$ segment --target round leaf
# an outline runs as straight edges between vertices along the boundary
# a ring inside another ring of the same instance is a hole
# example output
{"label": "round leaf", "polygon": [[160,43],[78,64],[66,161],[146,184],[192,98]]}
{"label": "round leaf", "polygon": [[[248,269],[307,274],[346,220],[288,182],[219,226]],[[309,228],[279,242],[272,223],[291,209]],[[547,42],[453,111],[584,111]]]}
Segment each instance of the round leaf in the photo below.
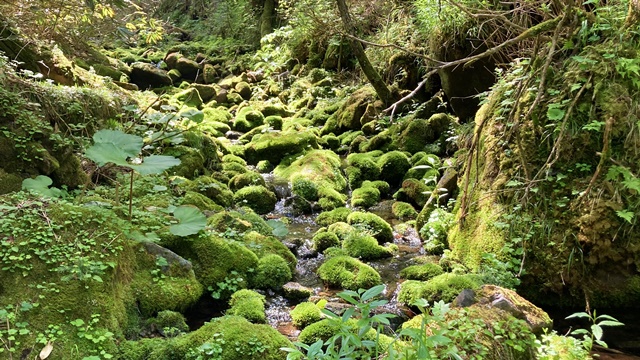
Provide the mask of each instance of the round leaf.
{"label": "round leaf", "polygon": [[195,234],[204,229],[207,221],[205,215],[197,208],[189,206],[181,206],[176,208],[173,215],[179,220],[179,224],[173,225],[169,228],[171,233],[178,236],[187,236]]}

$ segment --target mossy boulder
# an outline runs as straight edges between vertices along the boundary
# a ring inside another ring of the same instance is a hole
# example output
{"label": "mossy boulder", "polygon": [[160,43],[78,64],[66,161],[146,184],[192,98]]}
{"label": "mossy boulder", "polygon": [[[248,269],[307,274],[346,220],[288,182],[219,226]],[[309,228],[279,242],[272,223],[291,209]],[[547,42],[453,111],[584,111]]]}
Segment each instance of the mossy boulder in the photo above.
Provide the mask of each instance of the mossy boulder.
{"label": "mossy boulder", "polygon": [[224,233],[228,231],[232,231],[238,233],[242,233],[254,231],[263,235],[271,236],[273,230],[260,215],[256,214],[250,207],[244,207],[236,210],[220,212],[213,215],[208,219],[207,224],[214,230],[220,233]]}
{"label": "mossy boulder", "polygon": [[321,186],[318,191],[319,201],[318,199],[318,204],[323,211],[330,210],[341,207],[344,207],[348,198],[346,194],[341,193],[329,186]]}
{"label": "mossy boulder", "polygon": [[184,311],[197,302],[203,292],[203,287],[196,279],[193,273],[186,277],[167,277],[156,279],[155,280],[150,272],[137,271],[132,283],[131,289],[139,305],[140,311],[147,316],[163,310]]}
{"label": "mossy boulder", "polygon": [[242,317],[253,323],[266,323],[265,304],[265,296],[256,292],[256,291],[245,289],[241,289],[232,294],[229,303],[230,307],[225,314],[229,315],[233,315]]}
{"label": "mossy boulder", "polygon": [[280,256],[275,254],[271,254],[263,257],[259,260],[255,280],[255,285],[257,288],[266,289],[280,290],[285,283],[289,282],[292,278],[292,273],[286,261]]}
{"label": "mossy boulder", "polygon": [[188,88],[179,92],[172,97],[173,101],[177,102],[178,106],[183,104],[188,107],[199,108],[203,105],[203,101],[197,89],[193,88]]}
{"label": "mossy boulder", "polygon": [[380,192],[377,188],[370,186],[355,189],[352,193],[351,204],[352,207],[356,207],[367,208],[376,205],[380,200]]}
{"label": "mossy boulder", "polygon": [[290,312],[291,317],[294,325],[300,329],[302,329],[311,324],[320,321],[322,316],[321,310],[315,303],[309,302],[304,302],[299,304],[292,310]]}
{"label": "mossy boulder", "polygon": [[428,187],[423,180],[411,179],[407,179],[402,182],[401,188],[394,196],[395,200],[401,201],[410,202],[414,204],[419,208],[423,208],[424,206],[431,196],[431,193],[433,189],[433,185]]}
{"label": "mossy boulder", "polygon": [[162,335],[167,336],[169,331],[187,332],[189,329],[186,323],[186,318],[181,313],[174,311],[167,310],[163,311],[159,311],[152,323],[157,327]]}
{"label": "mossy boulder", "polygon": [[9,193],[11,192],[20,191],[22,187],[22,181],[23,181],[22,177],[16,174],[11,173],[7,173],[2,169],[0,169],[0,195]]}
{"label": "mossy boulder", "polygon": [[330,225],[327,229],[328,231],[333,233],[337,235],[340,240],[342,241],[351,233],[356,231],[356,228],[345,222],[337,222],[335,223]]}
{"label": "mossy boulder", "polygon": [[241,241],[260,258],[264,257],[270,254],[275,254],[286,260],[287,265],[292,272],[296,270],[297,260],[295,256],[288,247],[275,237],[261,234],[255,231],[251,231],[244,234]]}
{"label": "mossy boulder", "polygon": [[393,242],[393,230],[390,224],[376,214],[364,212],[353,212],[347,217],[347,223],[353,226],[362,226],[366,229],[370,230],[379,243]]}
{"label": "mossy boulder", "polygon": [[342,243],[342,247],[346,254],[352,257],[364,260],[374,260],[392,256],[393,252],[391,248],[380,246],[375,238],[365,232],[351,232]]}
{"label": "mossy boulder", "polygon": [[383,155],[378,159],[377,163],[381,170],[381,179],[387,182],[392,186],[396,186],[400,184],[405,174],[411,167],[408,157],[403,153],[399,151],[391,151]]}
{"label": "mossy boulder", "polygon": [[413,304],[419,299],[426,299],[430,304],[437,301],[452,302],[464,289],[477,289],[482,285],[480,277],[477,275],[469,274],[459,275],[451,273],[444,273],[434,277],[427,281],[422,281],[408,280],[402,283],[398,298],[399,302],[409,305]]}
{"label": "mossy boulder", "polygon": [[244,100],[248,100],[251,98],[252,92],[251,87],[248,82],[241,81],[235,85],[235,90]]}
{"label": "mossy boulder", "polygon": [[397,201],[392,204],[392,213],[396,219],[403,220],[414,220],[418,215],[418,213],[412,205],[408,203],[404,202]]}
{"label": "mossy boulder", "polygon": [[210,176],[201,176],[191,181],[187,181],[178,185],[178,189],[182,189],[185,191],[192,191],[200,193],[206,196],[217,204],[226,207],[232,206],[233,198],[233,192],[229,189],[227,185]]}
{"label": "mossy boulder", "polygon": [[316,223],[321,226],[329,226],[333,224],[338,222],[342,222],[346,223],[348,217],[352,212],[352,210],[345,207],[341,207],[329,211],[325,211],[319,214],[316,219]]}
{"label": "mossy boulder", "polygon": [[426,262],[428,263],[417,265],[408,266],[400,271],[400,277],[409,280],[427,281],[436,276],[440,275],[444,273],[444,271],[440,265],[434,263]]}
{"label": "mossy boulder", "polygon": [[158,88],[173,85],[173,81],[166,71],[160,69],[149,63],[135,62],[131,66],[130,82],[137,85],[142,90],[153,88]]}
{"label": "mossy boulder", "polygon": [[214,98],[215,98],[217,93],[215,87],[211,85],[199,84],[195,83],[190,85],[191,87],[195,88],[198,92],[201,98],[204,103],[208,102]]}
{"label": "mossy boulder", "polygon": [[303,156],[297,159],[289,158],[288,161],[284,161],[274,170],[274,174],[282,178],[292,181],[296,178],[303,176],[315,184],[318,189],[324,186],[328,186],[337,191],[343,191],[346,187],[346,180],[342,174],[340,165],[341,165],[340,159],[335,153],[325,150],[311,150]]}
{"label": "mossy boulder", "polygon": [[247,162],[241,157],[234,154],[227,154],[222,157],[222,161],[225,163],[235,163],[239,164],[243,166],[247,166]]}
{"label": "mossy boulder", "polygon": [[205,162],[205,158],[199,150],[191,147],[178,145],[168,148],[163,151],[163,155],[172,156],[180,160],[180,164],[172,167],[169,171],[171,175],[183,177],[188,179],[192,179],[206,173]]}
{"label": "mossy boulder", "polygon": [[262,174],[271,172],[275,167],[267,160],[260,160],[256,165],[256,170],[260,173]]}
{"label": "mossy boulder", "polygon": [[453,121],[449,115],[442,113],[432,115],[428,120],[420,119],[412,119],[408,124],[401,134],[398,140],[398,145],[400,149],[411,153],[415,153],[425,150],[426,146],[437,141],[442,137]]}
{"label": "mossy boulder", "polygon": [[250,143],[245,146],[245,153],[247,161],[254,164],[262,160],[267,160],[273,164],[279,164],[283,158],[289,155],[299,154],[304,151],[318,148],[317,137],[313,132],[309,131],[303,132],[278,132],[266,133],[259,136],[255,136]]}
{"label": "mossy boulder", "polygon": [[243,206],[248,206],[259,214],[265,214],[274,210],[277,200],[276,195],[265,187],[260,185],[252,185],[240,189],[235,193],[233,198],[235,204]]}
{"label": "mossy boulder", "polygon": [[249,186],[256,186],[254,185],[266,186],[264,178],[258,173],[253,171],[248,171],[248,172],[241,174],[236,175],[230,179],[229,184],[229,188],[234,192],[242,188]]}
{"label": "mossy boulder", "polygon": [[329,132],[340,133],[350,130],[359,130],[363,124],[372,120],[372,119],[365,115],[365,113],[369,104],[373,104],[377,108],[382,108],[382,103],[376,100],[376,94],[372,87],[368,86],[365,86],[354,92],[338,110],[334,115],[336,119],[337,127],[334,131]]}
{"label": "mossy boulder", "polygon": [[246,166],[236,162],[223,162],[222,165],[222,173],[226,175],[229,179],[237,175],[246,173],[248,170]]}
{"label": "mossy boulder", "polygon": [[175,68],[182,74],[182,78],[189,81],[194,82],[198,79],[196,78],[201,75],[202,68],[198,63],[185,57],[181,57],[176,61]]}
{"label": "mossy boulder", "polygon": [[328,248],[333,247],[337,247],[341,245],[341,241],[335,233],[331,232],[324,230],[326,231],[319,231],[314,235],[312,239],[313,245],[313,249],[320,253]]}
{"label": "mossy boulder", "polygon": [[242,108],[237,114],[233,124],[235,130],[242,132],[247,132],[255,128],[264,124],[264,116],[260,111],[255,110],[251,107],[247,106]]}
{"label": "mossy boulder", "polygon": [[352,290],[366,289],[382,283],[381,277],[376,270],[360,261],[348,256],[337,256],[329,259],[322,264],[316,271],[317,275],[329,286]]}
{"label": "mossy boulder", "polygon": [[264,120],[265,125],[274,130],[282,130],[283,128],[284,119],[280,116],[276,115],[269,115],[271,116],[266,116]]}
{"label": "mossy boulder", "polygon": [[197,207],[203,211],[213,211],[217,212],[222,211],[225,209],[221,205],[217,204],[212,200],[200,193],[192,191],[187,191],[181,199],[183,205],[192,205]]}

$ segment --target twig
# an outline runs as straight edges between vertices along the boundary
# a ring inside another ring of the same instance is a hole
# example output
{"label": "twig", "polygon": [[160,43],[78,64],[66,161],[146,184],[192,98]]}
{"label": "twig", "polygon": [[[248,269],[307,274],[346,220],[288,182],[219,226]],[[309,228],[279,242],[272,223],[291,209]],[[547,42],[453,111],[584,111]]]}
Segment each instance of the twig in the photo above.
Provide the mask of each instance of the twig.
{"label": "twig", "polygon": [[433,58],[426,55],[417,53],[413,51],[399,45],[392,43],[383,44],[371,42],[346,33],[342,33],[340,34],[349,38],[360,42],[366,45],[383,48],[394,48],[400,50],[416,57],[419,57],[435,63],[442,64],[447,63]]}
{"label": "twig", "polygon": [[609,117],[605,123],[605,128],[603,138],[603,147],[602,151],[600,155],[600,159],[596,169],[586,189],[578,198],[576,204],[577,205],[588,195],[595,184],[598,178],[601,173],[605,163],[609,157],[611,142],[611,133],[614,121],[613,117]]}

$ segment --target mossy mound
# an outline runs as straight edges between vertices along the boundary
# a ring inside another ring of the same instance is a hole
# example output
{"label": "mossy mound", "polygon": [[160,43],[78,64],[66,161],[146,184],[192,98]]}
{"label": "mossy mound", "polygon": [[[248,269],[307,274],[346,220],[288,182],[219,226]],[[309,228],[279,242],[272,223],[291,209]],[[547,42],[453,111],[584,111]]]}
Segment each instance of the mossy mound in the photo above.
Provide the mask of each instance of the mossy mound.
{"label": "mossy mound", "polygon": [[347,162],[349,166],[346,170],[348,177],[350,187],[355,188],[360,187],[363,181],[369,180],[373,181],[380,178],[381,169],[376,160],[382,154],[379,152],[369,152],[371,153],[358,154],[360,153],[350,154],[347,158]]}
{"label": "mossy mound", "polygon": [[300,329],[302,329],[311,324],[317,322],[321,320],[322,314],[320,309],[315,303],[309,302],[305,302],[298,304],[293,310],[289,311],[294,325]]}
{"label": "mossy mound", "polygon": [[351,207],[358,207],[367,208],[376,205],[380,200],[380,192],[377,188],[370,186],[362,187],[354,190],[352,194],[351,203]]}
{"label": "mossy mound", "polygon": [[[328,319],[324,319],[320,321],[311,324],[301,331],[298,340],[303,343],[309,345],[314,343],[319,340],[326,341],[341,331],[343,325],[338,322]],[[374,329],[370,329],[364,334],[362,334],[362,339],[376,342],[378,352],[383,353],[388,349],[390,345],[394,343],[394,338],[391,337],[384,334],[378,334]],[[356,319],[349,319],[346,324],[349,329],[348,331],[352,333],[357,333],[359,329]]]}
{"label": "mossy mound", "polygon": [[323,211],[333,210],[334,209],[344,207],[348,198],[347,195],[339,192],[333,188],[328,186],[319,187],[318,194],[319,197],[318,204]]}
{"label": "mossy mound", "polygon": [[356,226],[354,225],[364,226],[364,228],[370,230],[379,243],[393,242],[393,230],[390,224],[376,214],[363,212],[353,212],[348,216],[347,221],[350,225]]}
{"label": "mossy mound", "polygon": [[292,279],[292,273],[286,260],[284,260],[281,256],[274,254],[270,254],[260,258],[258,263],[257,272],[254,283],[257,288],[266,289],[280,290],[284,284]]}
{"label": "mossy mound", "polygon": [[235,277],[242,279],[237,285],[242,288],[247,287],[251,282],[254,276],[254,272],[258,265],[258,258],[253,252],[243,245],[234,241],[229,241],[215,235],[203,235],[205,234],[178,240],[171,244],[167,244],[167,247],[193,263],[193,269],[198,280],[202,284],[206,287],[211,286],[215,287],[217,283],[221,283],[234,272],[239,275]]}
{"label": "mossy mound", "polygon": [[265,304],[265,296],[258,293],[252,290],[242,289],[233,293],[229,301],[230,309],[227,310],[226,315],[233,315],[242,317],[253,323],[266,323]]}
{"label": "mossy mound", "polygon": [[246,233],[242,238],[242,242],[260,258],[270,254],[275,254],[280,256],[286,261],[289,268],[292,272],[296,270],[297,260],[295,256],[288,247],[275,237],[271,236],[266,236],[254,231]]}
{"label": "mossy mound", "polygon": [[262,160],[267,160],[273,164],[279,164],[284,157],[291,155],[298,154],[306,150],[318,148],[317,137],[313,132],[309,131],[303,132],[274,132],[262,134],[259,136],[254,136],[251,142],[245,146],[245,154],[246,158],[250,163],[254,164]]}
{"label": "mossy mound", "polygon": [[347,222],[347,218],[352,212],[352,210],[345,207],[340,207],[329,211],[325,211],[319,214],[316,219],[316,223],[321,226],[329,226],[335,223],[340,222]]}
{"label": "mossy mound", "polygon": [[430,304],[437,301],[452,302],[464,289],[474,289],[479,288],[482,284],[479,276],[470,274],[460,275],[449,273],[443,273],[432,278],[425,282],[410,280],[403,282],[398,297],[399,302],[409,305],[413,304],[420,299],[426,299]]}
{"label": "mossy mound", "polygon": [[224,207],[228,207],[231,206],[233,199],[233,192],[229,189],[227,185],[210,176],[201,176],[191,181],[185,181],[177,185],[178,190],[191,191],[200,193],[212,200],[217,204]]}
{"label": "mossy mound", "polygon": [[173,175],[183,177],[189,179],[193,179],[201,175],[205,175],[207,171],[205,167],[205,158],[200,151],[191,147],[183,146],[173,146],[175,147],[168,148],[163,151],[163,155],[172,156],[177,158],[180,160],[180,164],[172,167],[169,172]]}
{"label": "mossy mound", "polygon": [[419,208],[423,208],[431,196],[431,192],[434,190],[433,186],[427,186],[423,180],[411,179],[407,179],[402,182],[401,189],[392,196],[397,200],[400,201],[410,202],[415,205]]}
{"label": "mossy mound", "polygon": [[372,236],[363,232],[353,232],[347,236],[345,240],[342,243],[342,247],[346,254],[352,257],[364,260],[374,260],[392,256],[393,252],[390,248],[384,247],[379,245],[377,240]]}
{"label": "mossy mound", "polygon": [[154,277],[150,271],[142,271],[138,270],[133,280],[131,287],[133,294],[137,300],[140,311],[144,315],[149,316],[159,311],[170,310],[182,312],[197,302],[197,301],[203,293],[203,286],[197,281],[193,271],[186,277]]}
{"label": "mossy mound", "polygon": [[263,235],[267,235],[268,236],[272,234],[272,229],[263,218],[254,212],[251,208],[243,207],[241,209],[216,213],[208,219],[207,224],[215,231],[222,234],[229,233],[233,233],[236,235],[251,231],[255,231]]}
{"label": "mossy mound", "polygon": [[336,234],[341,241],[345,239],[351,233],[357,230],[352,226],[347,223],[343,222],[337,222],[330,225],[327,230]]}
{"label": "mossy mound", "polygon": [[411,167],[408,157],[403,153],[399,151],[391,151],[381,156],[377,161],[377,163],[381,170],[381,179],[387,182],[392,186],[397,186],[402,180],[405,174]]}
{"label": "mossy mound", "polygon": [[242,206],[247,206],[254,210],[257,214],[265,214],[274,210],[277,199],[274,193],[269,190],[265,187],[260,185],[252,185],[240,189],[235,193],[233,198],[235,203]]}
{"label": "mossy mound", "polygon": [[400,274],[401,278],[409,280],[414,280],[425,281],[429,280],[434,277],[440,275],[444,273],[444,271],[440,265],[432,263],[424,263],[426,264],[414,265],[405,268],[401,270]]}
{"label": "mossy mound", "polygon": [[397,202],[392,203],[392,213],[396,219],[403,220],[411,220],[415,219],[418,215],[418,213],[412,205],[408,203],[404,202]]}
{"label": "mossy mound", "polygon": [[264,116],[260,111],[255,110],[251,107],[248,106],[241,109],[237,114],[233,124],[234,129],[241,132],[247,132],[256,127],[264,124]]}
{"label": "mossy mound", "polygon": [[453,121],[449,115],[442,113],[431,116],[428,120],[420,119],[411,119],[397,141],[401,150],[413,153],[423,151],[427,145],[431,144],[440,139]]}
{"label": "mossy mound", "polygon": [[248,172],[241,174],[236,175],[230,179],[229,183],[229,187],[232,191],[236,192],[240,189],[249,186],[261,186],[265,187],[266,185],[264,178],[258,173],[253,171],[248,171]]}
{"label": "mossy mound", "polygon": [[171,100],[181,107],[180,104],[188,107],[199,108],[203,105],[203,101],[197,89],[193,88],[187,88],[178,93],[173,96]]}
{"label": "mossy mound", "polygon": [[382,281],[380,276],[376,270],[360,261],[348,256],[337,256],[329,259],[322,264],[316,271],[317,275],[329,286],[352,290],[365,289],[381,284]]}
{"label": "mossy mound", "polygon": [[337,247],[341,245],[340,239],[338,237],[335,233],[327,231],[318,231],[312,239],[313,245],[313,249],[318,252],[322,252],[328,248],[333,247]]}
{"label": "mossy mound", "polygon": [[338,191],[343,191],[346,186],[346,180],[342,175],[340,166],[341,164],[339,157],[333,152],[325,150],[312,150],[301,157],[296,159],[292,158],[288,159],[282,163],[274,170],[274,174],[282,178],[292,181],[297,177],[301,176],[313,182],[317,188],[328,186]]}

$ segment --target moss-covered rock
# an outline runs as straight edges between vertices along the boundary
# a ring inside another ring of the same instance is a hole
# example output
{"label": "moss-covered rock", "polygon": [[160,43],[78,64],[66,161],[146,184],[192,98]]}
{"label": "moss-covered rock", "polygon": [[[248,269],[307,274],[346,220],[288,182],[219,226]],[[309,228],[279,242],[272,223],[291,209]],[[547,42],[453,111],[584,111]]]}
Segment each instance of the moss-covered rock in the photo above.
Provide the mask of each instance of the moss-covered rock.
{"label": "moss-covered rock", "polygon": [[313,249],[318,252],[322,252],[328,248],[333,247],[337,247],[341,245],[340,239],[338,237],[335,233],[327,231],[318,231],[312,238],[313,245]]}
{"label": "moss-covered rock", "polygon": [[292,310],[290,312],[291,317],[294,325],[300,329],[302,329],[311,324],[320,321],[322,314],[319,307],[315,303],[309,302],[304,302],[299,304]]}
{"label": "moss-covered rock", "polygon": [[428,120],[418,119],[412,119],[399,137],[398,142],[400,149],[413,153],[424,151],[426,146],[440,139],[443,134],[449,127],[453,120],[449,115],[441,113],[431,116]]}
{"label": "moss-covered rock", "polygon": [[201,66],[196,62],[185,57],[179,57],[175,63],[175,67],[182,75],[183,79],[194,82],[196,81],[198,76],[201,75]]}
{"label": "moss-covered rock", "polygon": [[396,201],[392,205],[392,213],[396,219],[403,220],[411,220],[415,219],[418,215],[418,213],[412,205],[408,203]]}
{"label": "moss-covered rock", "polygon": [[255,110],[251,107],[247,106],[240,109],[235,119],[233,124],[235,130],[242,132],[247,132],[255,128],[264,124],[264,116],[260,111]]}
{"label": "moss-covered rock", "polygon": [[356,189],[352,192],[351,205],[353,207],[359,207],[366,208],[376,205],[380,200],[380,191],[374,187],[369,186],[367,187],[363,187]]}
{"label": "moss-covered rock", "polygon": [[235,90],[244,100],[248,100],[251,98],[252,92],[251,87],[247,82],[241,81],[235,85]]}
{"label": "moss-covered rock", "polygon": [[220,212],[215,214],[209,218],[207,224],[214,230],[220,233],[224,233],[228,231],[232,231],[236,233],[241,233],[254,231],[267,236],[271,235],[273,230],[260,215],[256,214],[251,208],[244,207],[234,211],[230,211]]}
{"label": "moss-covered rock", "polygon": [[372,232],[374,237],[381,243],[389,242],[393,242],[393,230],[390,224],[376,214],[363,212],[353,212],[348,216],[347,221],[350,225],[354,226],[356,225],[363,226]]}
{"label": "moss-covered rock", "polygon": [[333,152],[325,150],[314,150],[307,153],[302,157],[295,159],[292,158],[280,164],[273,172],[278,176],[291,181],[296,178],[301,176],[305,177],[316,185],[317,189],[327,185],[337,191],[343,191],[346,186],[346,179],[342,176],[340,165],[341,165],[339,157]]}
{"label": "moss-covered rock", "polygon": [[352,212],[352,210],[345,207],[340,207],[329,211],[325,211],[319,214],[316,219],[316,223],[321,226],[329,226],[333,224],[338,222],[342,222],[347,223],[347,218]]}
{"label": "moss-covered rock", "polygon": [[20,191],[22,187],[22,181],[23,181],[22,177],[16,174],[7,173],[2,169],[0,169],[0,195],[5,194],[16,191]]}
{"label": "moss-covered rock", "polygon": [[346,206],[347,195],[339,192],[333,188],[329,186],[325,185],[320,187],[318,191],[319,201],[318,199],[318,204],[323,211],[336,209],[337,208]]}
{"label": "moss-covered rock", "polygon": [[271,172],[275,167],[267,160],[262,160],[257,163],[256,168],[257,171],[262,174]]}
{"label": "moss-covered rock", "polygon": [[356,230],[354,227],[345,222],[338,222],[331,224],[327,229],[328,231],[336,234],[341,241],[343,241],[348,235]]}
{"label": "moss-covered rock", "polygon": [[191,147],[183,146],[178,145],[164,150],[163,155],[172,156],[180,159],[180,164],[172,167],[169,171],[173,176],[180,176],[188,179],[192,179],[201,175],[205,175],[206,171],[205,166],[205,159],[200,151]]}
{"label": "moss-covered rock", "polygon": [[337,127],[334,131],[330,131],[335,133],[342,132],[349,130],[359,130],[363,124],[372,120],[369,116],[365,116],[365,113],[369,104],[373,104],[377,108],[382,108],[382,103],[376,100],[375,92],[372,87],[366,86],[354,92],[342,106],[338,110],[333,116],[335,116],[337,123]]}
{"label": "moss-covered rock", "polygon": [[408,157],[403,153],[399,151],[391,151],[383,155],[378,159],[377,163],[381,170],[381,178],[392,186],[396,186],[400,184],[405,174],[411,167]]}
{"label": "moss-covered rock", "polygon": [[274,237],[261,234],[255,231],[248,231],[242,238],[242,242],[260,258],[264,257],[270,254],[276,254],[283,258],[292,272],[296,270],[297,260],[295,256],[286,245],[284,245],[281,241]]}
{"label": "moss-covered rock", "polygon": [[275,194],[262,185],[254,185],[252,186],[248,186],[240,189],[235,193],[233,198],[235,203],[242,206],[248,206],[259,214],[265,214],[271,212],[275,207],[277,200]]}
{"label": "moss-covered rock", "polygon": [[170,86],[174,83],[166,71],[157,68],[152,64],[138,62],[131,65],[130,82],[137,85],[142,90],[150,88],[156,88]]}
{"label": "moss-covered rock", "polygon": [[393,252],[390,248],[380,246],[375,238],[365,232],[351,232],[342,243],[342,247],[346,254],[352,257],[364,260],[374,260],[392,256]]}
{"label": "moss-covered rock", "polygon": [[236,191],[242,188],[249,186],[256,186],[254,185],[266,186],[264,179],[259,173],[253,171],[249,171],[243,174],[239,174],[230,179],[229,183],[229,187],[232,191]]}
{"label": "moss-covered rock", "polygon": [[318,269],[316,273],[327,285],[344,289],[356,290],[361,289],[367,289],[376,285],[381,284],[382,281],[380,276],[376,270],[356,259],[346,256],[337,256],[329,259],[322,264]]}
{"label": "moss-covered rock", "polygon": [[372,181],[380,178],[381,170],[380,166],[376,163],[376,158],[379,153],[373,152],[374,153],[356,154],[350,154],[347,158],[347,162],[350,166],[346,171],[348,175],[349,184],[351,188],[357,188],[361,186],[363,181],[370,180]]}
{"label": "moss-covered rock", "polygon": [[425,299],[431,303],[438,301],[450,302],[454,300],[460,292],[466,289],[474,289],[479,288],[482,284],[479,276],[470,274],[460,275],[449,273],[444,273],[434,277],[427,281],[422,282],[420,281],[408,280],[402,283],[398,298],[399,301],[405,304],[410,305],[414,303],[419,299]]}
{"label": "moss-covered rock", "polygon": [[233,315],[242,317],[253,323],[266,323],[265,304],[265,296],[260,294],[255,291],[246,289],[241,289],[232,294],[229,302],[230,308],[226,313],[228,315]]}
{"label": "moss-covered rock", "polygon": [[237,162],[223,162],[222,165],[222,172],[229,178],[231,178],[237,175],[246,173],[248,171],[247,167]]}
{"label": "moss-covered rock", "polygon": [[394,198],[399,201],[410,202],[414,204],[419,208],[423,208],[424,206],[431,196],[431,193],[435,184],[431,186],[427,186],[423,180],[411,179],[407,179],[402,182],[402,185],[400,190],[394,194]]}
{"label": "moss-covered rock", "polygon": [[409,280],[414,280],[425,281],[429,280],[434,277],[440,275],[444,273],[444,271],[440,265],[428,262],[428,263],[417,265],[413,265],[405,268],[401,270],[400,275],[403,278]]}
{"label": "moss-covered rock", "polygon": [[282,117],[277,115],[271,115],[266,117],[265,116],[264,123],[265,125],[274,130],[282,130],[284,121]]}
{"label": "moss-covered rock", "polygon": [[259,260],[255,282],[255,286],[259,288],[277,290],[281,289],[284,284],[291,280],[292,274],[287,262],[280,256],[275,254],[271,254],[263,257]]}
{"label": "moss-covered rock", "polygon": [[178,185],[178,189],[182,189],[185,191],[192,191],[200,193],[206,196],[217,204],[228,208],[232,203],[233,199],[233,192],[229,189],[227,185],[217,180],[210,176],[200,176],[192,181],[188,181]]}
{"label": "moss-covered rock", "polygon": [[221,205],[217,204],[212,200],[200,193],[191,191],[187,191],[181,199],[183,205],[192,205],[197,207],[203,211],[222,211],[225,209]]}
{"label": "moss-covered rock", "polygon": [[267,160],[273,164],[279,164],[284,157],[291,155],[298,154],[306,150],[313,149],[317,149],[318,145],[316,136],[313,132],[308,131],[304,132],[289,132],[291,133],[278,132],[266,133],[259,136],[255,136],[250,143],[245,146],[245,152],[246,158],[250,163],[254,164],[262,160]]}
{"label": "moss-covered rock", "polygon": [[176,94],[171,98],[179,104],[183,104],[188,107],[199,108],[203,105],[203,101],[200,95],[196,88],[188,88]]}
{"label": "moss-covered rock", "polygon": [[185,317],[180,313],[175,311],[165,310],[158,313],[153,322],[163,335],[167,336],[171,332],[177,331],[183,333],[189,330]]}
{"label": "moss-covered rock", "polygon": [[138,302],[140,311],[147,316],[163,310],[184,311],[198,300],[203,292],[203,287],[196,279],[193,274],[189,277],[167,277],[154,280],[153,276],[147,272],[138,271],[133,279],[132,288],[133,293]]}

